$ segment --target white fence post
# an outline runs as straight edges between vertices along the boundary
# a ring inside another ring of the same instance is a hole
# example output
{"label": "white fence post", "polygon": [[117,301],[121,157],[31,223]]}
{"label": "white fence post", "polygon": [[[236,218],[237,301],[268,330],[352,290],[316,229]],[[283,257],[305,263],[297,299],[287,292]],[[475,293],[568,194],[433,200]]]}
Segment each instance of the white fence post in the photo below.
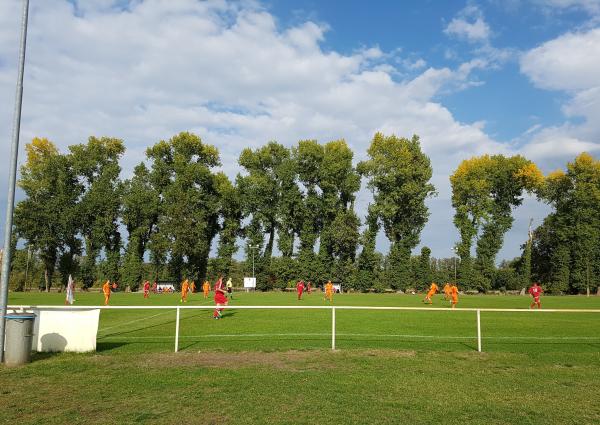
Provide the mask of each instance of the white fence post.
{"label": "white fence post", "polygon": [[481,335],[481,328],[480,311],[481,310],[477,309],[477,332],[478,348],[478,352],[481,352],[482,350]]}
{"label": "white fence post", "polygon": [[175,340],[175,352],[178,352],[179,331],[180,313],[180,309],[178,306],[176,309],[176,321]]}
{"label": "white fence post", "polygon": [[336,349],[336,324],[335,311],[335,307],[332,307],[332,345],[331,349],[334,350]]}

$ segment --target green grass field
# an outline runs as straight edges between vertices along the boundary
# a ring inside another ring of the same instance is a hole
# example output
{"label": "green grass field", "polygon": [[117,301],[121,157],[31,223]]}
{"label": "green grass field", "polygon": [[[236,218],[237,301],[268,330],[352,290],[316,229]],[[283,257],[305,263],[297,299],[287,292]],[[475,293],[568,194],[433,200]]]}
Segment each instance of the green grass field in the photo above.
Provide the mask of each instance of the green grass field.
{"label": "green grass field", "polygon": [[[331,310],[226,310],[223,320],[212,320],[212,310],[181,310],[179,353],[174,353],[175,310],[102,310],[95,354],[35,354],[33,363],[17,369],[0,368],[0,423],[166,423],[220,423],[241,424],[383,423],[588,424],[600,423],[600,313],[482,312],[483,353],[477,352],[475,311],[451,311],[440,295],[434,298],[434,307],[445,307],[448,311],[398,311],[336,310],[336,351],[331,351]],[[423,306],[420,295],[370,294],[337,294],[334,299],[335,306]],[[318,292],[297,301],[294,293],[237,293],[229,305],[328,305]],[[515,296],[461,296],[459,307],[488,308],[528,308],[530,298]],[[178,295],[153,295],[146,301],[138,293],[114,293],[110,305],[180,305]],[[545,309],[600,309],[600,297],[545,297],[542,301]],[[10,293],[9,305],[62,305],[63,294]],[[97,293],[76,293],[76,305],[101,305],[104,297]],[[192,294],[187,305],[213,305],[200,294]]]}

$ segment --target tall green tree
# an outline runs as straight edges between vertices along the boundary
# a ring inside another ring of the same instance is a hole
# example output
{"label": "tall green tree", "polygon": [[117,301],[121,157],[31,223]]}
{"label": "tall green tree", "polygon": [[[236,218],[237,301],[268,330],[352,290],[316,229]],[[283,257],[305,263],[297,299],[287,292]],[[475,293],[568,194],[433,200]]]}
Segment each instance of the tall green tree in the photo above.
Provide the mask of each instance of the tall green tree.
{"label": "tall green tree", "polygon": [[[15,213],[15,226],[20,237],[26,239],[28,243],[37,249],[44,266],[45,289],[49,291],[54,273],[60,253],[66,252],[65,259],[77,254],[79,247],[76,238],[77,231],[74,225],[76,221],[75,212],[75,204],[79,195],[79,188],[69,160],[65,155],[61,155],[55,145],[47,139],[41,138],[35,138],[26,146],[27,158],[26,162],[21,168],[21,177],[18,185],[24,190],[26,198],[18,204]],[[63,269],[68,266],[63,264]]]}
{"label": "tall green tree", "polygon": [[78,221],[85,246],[85,255],[81,269],[81,274],[84,287],[88,288],[92,286],[97,278],[96,261],[103,249],[108,262],[105,272],[108,278],[117,280],[121,245],[121,238],[118,229],[118,221],[120,213],[123,186],[119,176],[121,169],[119,161],[125,150],[123,140],[105,137],[98,138],[91,136],[86,144],[82,144],[70,146],[70,158],[82,189],[82,195],[77,204]]}
{"label": "tall green tree", "polygon": [[431,262],[431,249],[427,247],[422,247],[418,262],[416,277],[416,282],[415,282],[419,289],[426,289],[431,284],[433,276],[432,277]]}
{"label": "tall green tree", "polygon": [[168,260],[171,277],[180,281],[184,274],[200,283],[206,276],[209,254],[213,240],[219,231],[219,217],[221,205],[219,190],[219,176],[212,170],[221,164],[217,147],[203,143],[200,137],[188,132],[182,132],[168,140],[159,142],[147,150],[147,156],[151,164],[151,180],[155,190],[160,198],[159,209],[159,217],[154,234],[150,238],[153,262],[160,263]]}
{"label": "tall green tree", "polygon": [[355,289],[366,291],[380,278],[379,274],[381,262],[381,255],[376,252],[376,239],[379,228],[377,216],[369,211],[367,218],[367,225],[362,234],[360,242],[363,247],[357,259],[357,275],[354,280]]}
{"label": "tall green tree", "polygon": [[572,162],[568,163],[566,172],[559,170],[550,174],[546,180],[542,196],[554,208],[554,212],[550,214],[536,231],[533,245],[534,273],[543,278],[551,291],[560,292],[582,293],[587,291],[589,285],[591,290],[597,286],[596,271],[600,269],[600,212],[598,206],[600,202],[600,162],[587,153],[582,153]]}
{"label": "tall green tree", "polygon": [[[511,228],[513,222],[512,209],[521,204],[523,192],[537,193],[545,179],[535,164],[521,156],[505,157],[501,155],[490,156],[485,155],[463,161],[450,179],[452,187],[452,201],[455,211],[454,222],[461,236],[461,241],[457,246],[461,262],[460,279],[469,286],[485,289],[490,287],[495,267],[495,258],[502,246],[505,233]],[[476,260],[474,266],[471,257],[471,248],[477,235]]]}
{"label": "tall green tree", "polygon": [[216,174],[216,185],[220,201],[220,212],[219,210],[221,224],[219,234],[219,240],[216,265],[217,272],[230,277],[232,273],[232,262],[233,256],[238,249],[237,242],[237,238],[242,236],[241,228],[242,210],[240,195],[239,191],[223,173]]}
{"label": "tall green tree", "polygon": [[140,163],[134,170],[132,178],[124,182],[124,187],[122,213],[122,221],[128,231],[128,242],[124,257],[122,277],[123,283],[131,288],[137,288],[143,277],[143,263],[148,244],[158,222],[160,198],[152,183],[151,172],[144,163]]}
{"label": "tall green tree", "polygon": [[411,250],[419,243],[421,232],[430,215],[424,201],[435,194],[435,187],[429,182],[432,176],[432,170],[429,158],[422,152],[418,136],[414,136],[410,139],[386,136],[378,132],[374,137],[368,150],[369,159],[358,164],[358,171],[368,178],[368,187],[373,190],[374,200],[370,210],[379,218],[385,233],[391,243],[387,279],[393,288],[407,287],[410,283],[411,272],[410,267]]}
{"label": "tall green tree", "polygon": [[360,235],[359,233],[360,221],[354,211],[355,193],[360,189],[360,176],[352,164],[353,153],[344,140],[337,140],[326,143],[323,147],[323,153],[322,162],[318,169],[319,173],[318,184],[321,191],[321,213],[319,255],[319,260],[325,276],[332,268],[339,271],[336,280],[343,284],[348,284],[347,277],[352,276],[348,272],[349,268],[348,263],[353,263],[355,258]]}
{"label": "tall green tree", "polygon": [[[251,255],[250,249],[257,249],[255,261],[259,276],[257,287],[263,290],[262,284],[266,284],[270,262],[277,234],[290,238],[290,220],[287,216],[285,221],[282,216],[282,210],[283,200],[290,200],[290,190],[293,191],[294,165],[289,149],[274,141],[256,150],[247,148],[242,151],[238,162],[244,169],[246,173],[238,176],[236,180],[241,199],[243,216],[251,222],[245,229],[248,242],[246,249],[248,260]],[[283,244],[287,254],[293,248],[293,240]]]}
{"label": "tall green tree", "polygon": [[320,169],[323,163],[324,149],[316,140],[302,140],[291,150],[297,167],[299,183],[304,187],[300,212],[299,240],[300,244],[300,249],[298,257],[298,269],[301,278],[315,282],[323,278],[322,264],[318,262],[315,253],[315,247],[320,235],[323,224],[323,200],[319,193],[319,186],[321,178]]}

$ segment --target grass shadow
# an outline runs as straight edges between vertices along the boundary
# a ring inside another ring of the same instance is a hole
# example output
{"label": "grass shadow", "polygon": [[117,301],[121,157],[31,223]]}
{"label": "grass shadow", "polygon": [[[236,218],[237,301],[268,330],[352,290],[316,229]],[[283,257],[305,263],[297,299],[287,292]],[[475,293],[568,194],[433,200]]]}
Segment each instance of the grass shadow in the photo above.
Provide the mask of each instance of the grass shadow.
{"label": "grass shadow", "polygon": [[96,348],[96,352],[104,352],[114,350],[130,344],[131,343],[123,342],[98,342]]}

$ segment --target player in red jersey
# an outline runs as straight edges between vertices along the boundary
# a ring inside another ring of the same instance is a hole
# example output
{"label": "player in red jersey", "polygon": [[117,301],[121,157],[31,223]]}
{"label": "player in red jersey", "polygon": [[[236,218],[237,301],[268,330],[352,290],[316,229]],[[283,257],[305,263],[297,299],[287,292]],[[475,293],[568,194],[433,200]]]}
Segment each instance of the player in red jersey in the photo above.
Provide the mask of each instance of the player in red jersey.
{"label": "player in red jersey", "polygon": [[149,298],[150,285],[149,281],[146,280],[144,283],[143,288],[144,294],[144,298]]}
{"label": "player in red jersey", "polygon": [[228,302],[226,295],[226,289],[223,283],[223,279],[220,275],[217,281],[214,286],[214,294],[215,292],[214,298],[216,306],[213,316],[214,319],[219,319],[223,316],[221,313],[223,309],[222,306],[227,306]]}
{"label": "player in red jersey", "polygon": [[301,279],[297,284],[297,288],[296,286],[298,296],[298,300],[301,300],[304,289],[304,283]]}
{"label": "player in red jersey", "polygon": [[543,292],[543,290],[541,286],[536,282],[534,282],[532,287],[530,287],[528,292],[532,295],[533,299],[533,301],[531,305],[530,304],[530,309],[534,308],[537,304],[537,309],[541,309],[541,306],[540,297]]}

